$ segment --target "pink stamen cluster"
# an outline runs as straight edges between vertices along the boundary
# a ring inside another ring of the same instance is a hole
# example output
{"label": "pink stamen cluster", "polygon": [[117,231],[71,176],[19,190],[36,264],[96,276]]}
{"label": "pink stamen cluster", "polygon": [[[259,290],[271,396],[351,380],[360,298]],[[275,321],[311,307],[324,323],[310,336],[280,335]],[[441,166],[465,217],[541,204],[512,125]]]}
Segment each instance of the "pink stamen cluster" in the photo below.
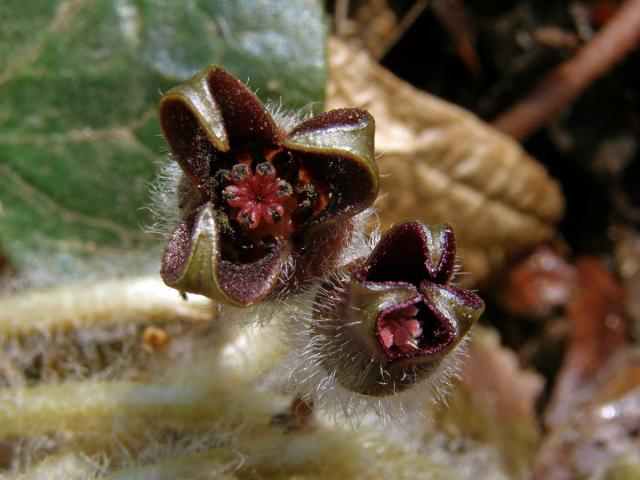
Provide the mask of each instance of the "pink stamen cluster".
{"label": "pink stamen cluster", "polygon": [[236,218],[245,228],[254,229],[263,221],[269,225],[280,222],[285,214],[283,203],[292,195],[292,188],[286,181],[276,177],[276,171],[271,163],[266,162],[255,165],[255,175],[247,164],[238,164],[233,167],[231,174],[232,185],[227,186],[223,191],[223,197],[230,206],[240,209]]}
{"label": "pink stamen cluster", "polygon": [[382,319],[379,333],[381,342],[385,348],[389,349],[394,346],[406,353],[412,352],[418,349],[418,340],[422,334],[422,330],[419,321],[414,318],[418,311],[415,306],[410,306],[386,316]]}

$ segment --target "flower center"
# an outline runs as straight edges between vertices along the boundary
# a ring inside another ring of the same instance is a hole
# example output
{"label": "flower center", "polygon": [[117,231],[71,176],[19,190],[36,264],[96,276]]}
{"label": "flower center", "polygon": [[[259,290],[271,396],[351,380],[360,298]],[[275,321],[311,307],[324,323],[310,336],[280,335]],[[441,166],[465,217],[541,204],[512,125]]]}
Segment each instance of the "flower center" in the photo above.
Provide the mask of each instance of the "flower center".
{"label": "flower center", "polygon": [[271,163],[265,162],[256,165],[254,174],[248,164],[236,164],[231,171],[231,184],[224,188],[222,196],[229,206],[238,209],[236,219],[245,229],[254,230],[262,223],[266,230],[270,230],[270,226],[281,223],[283,219],[287,222],[291,220],[284,217],[288,213],[285,207],[287,200],[293,195],[293,190],[290,184],[284,180],[277,178],[275,169]]}
{"label": "flower center", "polygon": [[382,345],[387,349],[395,347],[404,353],[409,353],[419,349],[418,342],[422,333],[422,329],[420,323],[415,317],[419,310],[414,306],[409,306],[386,316],[382,319],[379,334]]}
{"label": "flower center", "polygon": [[232,155],[229,159],[221,158],[221,164],[234,162],[227,168],[218,168],[211,176],[213,200],[217,205],[217,218],[221,234],[222,257],[233,262],[248,263],[256,262],[274,250],[277,246],[291,238],[301,226],[326,206],[325,194],[313,183],[311,178],[295,157],[281,151],[249,152]]}

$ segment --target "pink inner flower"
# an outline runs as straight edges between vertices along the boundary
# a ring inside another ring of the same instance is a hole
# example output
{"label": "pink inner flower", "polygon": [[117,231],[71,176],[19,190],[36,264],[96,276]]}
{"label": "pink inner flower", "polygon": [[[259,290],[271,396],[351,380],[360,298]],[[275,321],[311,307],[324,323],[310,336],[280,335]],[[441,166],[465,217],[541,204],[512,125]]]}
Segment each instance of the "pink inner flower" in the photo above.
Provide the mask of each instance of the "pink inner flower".
{"label": "pink inner flower", "polygon": [[419,349],[418,340],[422,334],[422,330],[419,321],[414,318],[418,311],[415,306],[409,306],[400,310],[393,312],[381,319],[381,325],[379,334],[383,346],[388,349],[394,346],[404,352],[411,352]]}
{"label": "pink inner flower", "polygon": [[255,175],[247,164],[239,164],[234,167],[231,174],[232,185],[227,186],[223,191],[223,197],[230,206],[239,209],[236,217],[240,224],[249,229],[255,229],[263,222],[268,225],[279,223],[285,215],[285,208],[283,204],[293,193],[291,186],[286,181],[276,177],[276,171],[272,164],[266,162],[256,165]]}

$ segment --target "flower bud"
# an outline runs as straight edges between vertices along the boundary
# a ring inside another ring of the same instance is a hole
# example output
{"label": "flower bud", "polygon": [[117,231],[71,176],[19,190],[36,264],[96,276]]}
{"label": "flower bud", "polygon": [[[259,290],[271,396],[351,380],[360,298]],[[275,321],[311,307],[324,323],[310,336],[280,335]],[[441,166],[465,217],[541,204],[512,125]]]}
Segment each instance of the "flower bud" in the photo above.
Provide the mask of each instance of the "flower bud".
{"label": "flower bud", "polygon": [[313,313],[309,319],[301,371],[293,373],[299,379],[306,379],[320,394],[328,384],[363,396],[382,397],[397,394],[418,384],[434,385],[453,367],[455,354],[466,335],[484,310],[484,303],[476,293],[451,285],[455,264],[455,238],[451,226],[446,224],[429,226],[416,221],[393,227],[380,241],[368,257],[353,262],[334,278],[323,283],[315,294]]}

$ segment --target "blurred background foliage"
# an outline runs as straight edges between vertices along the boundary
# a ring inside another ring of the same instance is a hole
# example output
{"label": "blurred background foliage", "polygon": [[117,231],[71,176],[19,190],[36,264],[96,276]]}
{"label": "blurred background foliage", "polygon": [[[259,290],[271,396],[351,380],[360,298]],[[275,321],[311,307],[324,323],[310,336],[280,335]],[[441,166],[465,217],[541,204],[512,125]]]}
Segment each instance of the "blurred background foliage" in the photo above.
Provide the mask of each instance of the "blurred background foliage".
{"label": "blurred background foliage", "polygon": [[68,277],[100,276],[123,265],[140,272],[156,269],[146,252],[158,256],[160,240],[142,232],[151,224],[149,191],[166,150],[157,121],[156,106],[161,94],[208,64],[220,64],[247,83],[263,100],[282,101],[285,108],[299,108],[311,105],[321,111],[326,77],[325,52],[325,19],[320,1],[304,0],[271,2],[255,0],[225,1],[100,0],[92,1],[6,0],[0,6],[0,63],[3,67],[0,80],[0,246],[17,269],[29,270],[46,263],[52,277],[63,272]]}

